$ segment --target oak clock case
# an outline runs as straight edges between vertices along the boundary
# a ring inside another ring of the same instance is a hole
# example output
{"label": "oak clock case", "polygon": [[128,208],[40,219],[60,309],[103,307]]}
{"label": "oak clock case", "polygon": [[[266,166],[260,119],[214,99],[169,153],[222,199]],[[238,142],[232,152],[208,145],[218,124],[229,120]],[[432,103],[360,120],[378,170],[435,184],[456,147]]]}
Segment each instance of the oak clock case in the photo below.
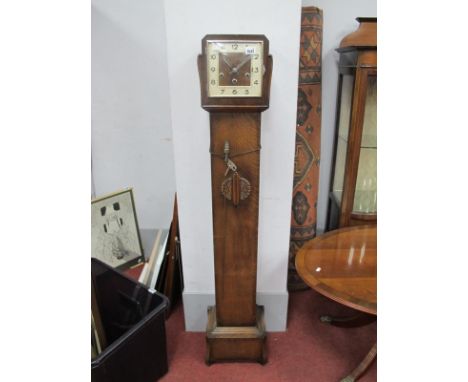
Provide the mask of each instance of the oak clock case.
{"label": "oak clock case", "polygon": [[356,31],[346,36],[341,42],[337,51],[340,55],[334,158],[334,162],[330,188],[327,230],[332,230],[340,227],[377,224],[377,122],[376,118],[377,110],[377,18],[356,18],[360,25]]}
{"label": "oak clock case", "polygon": [[206,363],[234,361],[266,362],[264,308],[256,304],[256,291],[260,153],[260,138],[261,112],[269,107],[269,91],[273,59],[268,54],[268,39],[262,35],[206,35],[202,41],[202,54],[197,58],[200,78],[202,108],[210,113],[210,142],[213,225],[215,278],[215,306],[209,307],[206,335],[207,348]]}

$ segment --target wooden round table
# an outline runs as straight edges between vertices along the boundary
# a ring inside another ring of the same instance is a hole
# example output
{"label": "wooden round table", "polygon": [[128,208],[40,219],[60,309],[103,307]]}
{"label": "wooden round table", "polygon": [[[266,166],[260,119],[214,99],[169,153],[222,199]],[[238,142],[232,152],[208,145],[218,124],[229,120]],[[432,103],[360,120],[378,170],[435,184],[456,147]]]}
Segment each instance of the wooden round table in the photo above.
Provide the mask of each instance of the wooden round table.
{"label": "wooden round table", "polygon": [[[377,228],[373,226],[358,226],[356,227],[348,227],[328,232],[312,240],[303,246],[296,255],[296,268],[299,275],[309,286],[321,294],[339,303],[365,313],[377,316]],[[375,343],[371,350],[355,370],[345,378],[341,382],[351,382],[357,380],[376,358],[377,348]]]}

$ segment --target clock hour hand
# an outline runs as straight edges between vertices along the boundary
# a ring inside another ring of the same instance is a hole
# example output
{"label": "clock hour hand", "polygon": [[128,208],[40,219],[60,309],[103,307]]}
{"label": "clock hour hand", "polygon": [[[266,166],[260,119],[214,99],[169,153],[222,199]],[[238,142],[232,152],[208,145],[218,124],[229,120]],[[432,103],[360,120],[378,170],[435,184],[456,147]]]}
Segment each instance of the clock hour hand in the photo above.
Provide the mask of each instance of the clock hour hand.
{"label": "clock hour hand", "polygon": [[221,53],[221,56],[223,60],[230,69],[233,70],[233,69],[232,65],[227,61],[229,60],[227,60],[225,55]]}

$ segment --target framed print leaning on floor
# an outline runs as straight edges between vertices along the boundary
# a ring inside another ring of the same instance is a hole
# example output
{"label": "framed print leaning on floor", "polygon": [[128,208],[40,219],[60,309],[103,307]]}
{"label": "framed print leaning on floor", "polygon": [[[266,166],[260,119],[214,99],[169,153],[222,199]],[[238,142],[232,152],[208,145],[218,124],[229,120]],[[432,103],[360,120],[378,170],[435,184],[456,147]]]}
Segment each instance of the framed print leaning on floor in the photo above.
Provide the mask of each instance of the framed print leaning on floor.
{"label": "framed print leaning on floor", "polygon": [[97,198],[91,201],[91,239],[92,249],[91,256],[96,258],[115,268],[124,269],[136,264],[144,261],[144,256],[136,214],[132,189],[130,188]]}

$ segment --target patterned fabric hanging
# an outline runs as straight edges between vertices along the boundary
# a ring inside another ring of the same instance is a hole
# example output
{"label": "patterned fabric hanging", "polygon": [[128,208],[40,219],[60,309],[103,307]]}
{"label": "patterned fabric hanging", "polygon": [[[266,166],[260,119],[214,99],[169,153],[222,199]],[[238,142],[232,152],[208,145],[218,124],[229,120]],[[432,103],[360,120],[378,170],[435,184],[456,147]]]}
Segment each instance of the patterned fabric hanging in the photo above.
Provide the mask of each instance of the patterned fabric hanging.
{"label": "patterned fabric hanging", "polygon": [[322,10],[316,7],[303,7],[301,17],[299,76],[297,111],[296,142],[293,193],[288,275],[288,290],[293,291],[307,288],[296,272],[295,265],[295,257],[298,250],[304,243],[316,236],[316,225],[320,154],[321,106],[321,66],[322,44],[322,27],[323,23]]}

